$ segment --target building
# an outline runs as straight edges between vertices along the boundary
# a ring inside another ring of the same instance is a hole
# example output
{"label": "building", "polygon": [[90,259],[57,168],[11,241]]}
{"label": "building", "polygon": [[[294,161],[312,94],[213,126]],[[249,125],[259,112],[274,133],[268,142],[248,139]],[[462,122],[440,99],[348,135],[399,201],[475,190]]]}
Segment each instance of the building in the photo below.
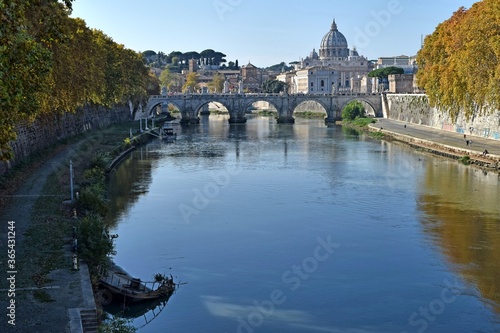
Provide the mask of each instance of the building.
{"label": "building", "polygon": [[264,70],[258,68],[249,62],[246,66],[241,66],[241,79],[243,86],[243,91],[247,92],[252,93],[260,92],[262,90],[262,86],[263,82],[269,78],[269,74]]}
{"label": "building", "polygon": [[409,57],[411,56],[400,55],[402,56],[386,57],[379,57],[376,65],[376,69],[391,67],[398,67],[404,69],[404,74],[415,74],[417,70],[416,56]]}
{"label": "building", "polygon": [[355,48],[352,50],[349,49],[347,40],[343,34],[339,31],[335,20],[334,20],[329,31],[324,36],[320,44],[319,53],[314,49],[309,56],[295,63],[295,71],[288,73],[279,75],[277,79],[289,83],[289,93],[297,93],[326,94],[347,92],[352,93],[358,93],[362,91],[361,85],[364,76],[373,69],[373,66],[367,58],[359,55]]}
{"label": "building", "polygon": [[393,74],[388,76],[389,88],[389,93],[412,93],[415,91],[414,84],[414,74]]}

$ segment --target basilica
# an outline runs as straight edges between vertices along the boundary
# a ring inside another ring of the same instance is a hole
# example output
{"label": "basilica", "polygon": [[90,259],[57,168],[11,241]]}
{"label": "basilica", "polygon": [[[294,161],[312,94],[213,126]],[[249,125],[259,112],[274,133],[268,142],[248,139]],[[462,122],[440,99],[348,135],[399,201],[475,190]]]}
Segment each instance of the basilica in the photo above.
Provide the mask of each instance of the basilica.
{"label": "basilica", "polygon": [[338,30],[336,22],[334,20],[329,31],[326,33],[321,42],[318,54],[314,48],[309,56],[294,63],[295,69],[290,72],[280,74],[277,79],[288,83],[289,93],[320,94],[345,93],[357,93],[370,91],[370,81],[366,77],[367,73],[373,70],[373,66],[367,58],[359,55],[355,48],[350,51],[347,40],[343,34]]}

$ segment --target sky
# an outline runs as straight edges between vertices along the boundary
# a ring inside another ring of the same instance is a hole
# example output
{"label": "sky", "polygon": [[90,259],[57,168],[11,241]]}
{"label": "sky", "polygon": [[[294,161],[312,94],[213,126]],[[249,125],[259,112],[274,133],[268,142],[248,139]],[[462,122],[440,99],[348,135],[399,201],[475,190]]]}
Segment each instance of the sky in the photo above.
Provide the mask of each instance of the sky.
{"label": "sky", "polygon": [[318,51],[322,38],[330,29],[333,19],[347,40],[350,48],[356,47],[359,54],[371,59],[404,55],[413,56],[420,50],[422,37],[432,33],[438,24],[449,18],[460,7],[470,8],[477,0],[360,0],[355,1],[339,0],[189,0],[74,0],[72,16],[84,19],[88,27],[101,30],[116,42],[136,51],[151,50],[168,54],[173,51],[189,52],[210,49],[224,53],[228,62],[238,60],[240,65],[251,63],[258,67],[266,67],[283,62],[287,63],[305,58],[314,49]]}

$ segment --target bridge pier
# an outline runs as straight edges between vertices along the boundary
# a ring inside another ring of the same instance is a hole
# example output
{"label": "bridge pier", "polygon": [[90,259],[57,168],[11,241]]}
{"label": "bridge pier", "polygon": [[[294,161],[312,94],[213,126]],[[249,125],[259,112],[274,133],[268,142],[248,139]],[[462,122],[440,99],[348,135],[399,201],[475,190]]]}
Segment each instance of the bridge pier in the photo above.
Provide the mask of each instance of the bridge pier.
{"label": "bridge pier", "polygon": [[277,122],[277,123],[282,124],[294,124],[295,122],[295,118],[294,120],[293,116],[286,115],[286,116],[281,115],[276,118]]}
{"label": "bridge pier", "polygon": [[246,123],[247,120],[244,113],[238,112],[232,113],[234,112],[230,112],[230,116],[228,120],[229,123],[232,124],[242,123]]}
{"label": "bridge pier", "polygon": [[207,103],[206,105],[202,106],[201,110],[200,111],[200,115],[210,115],[209,106]]}
{"label": "bridge pier", "polygon": [[199,117],[195,114],[193,110],[192,109],[188,111],[181,111],[181,117],[180,124],[183,125],[198,124],[201,122],[200,121]]}

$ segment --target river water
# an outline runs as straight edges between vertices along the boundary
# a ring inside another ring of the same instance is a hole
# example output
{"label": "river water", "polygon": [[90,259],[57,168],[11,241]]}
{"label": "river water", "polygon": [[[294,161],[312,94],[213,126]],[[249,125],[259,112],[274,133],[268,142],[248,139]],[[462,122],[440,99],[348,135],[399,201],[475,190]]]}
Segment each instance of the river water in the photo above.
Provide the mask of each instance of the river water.
{"label": "river water", "polygon": [[176,129],[179,139],[172,143],[156,141],[135,151],[112,175],[109,219],[113,233],[117,233],[115,261],[133,275],[150,281],[157,272],[171,274],[182,284],[167,303],[132,320],[140,332],[404,332],[500,332],[500,183],[498,175],[452,161],[416,152],[401,144],[378,141],[339,126],[328,127],[320,120],[298,120],[294,125],[278,125],[273,118],[253,116],[245,124],[229,125],[225,116],[203,117],[200,125]]}

